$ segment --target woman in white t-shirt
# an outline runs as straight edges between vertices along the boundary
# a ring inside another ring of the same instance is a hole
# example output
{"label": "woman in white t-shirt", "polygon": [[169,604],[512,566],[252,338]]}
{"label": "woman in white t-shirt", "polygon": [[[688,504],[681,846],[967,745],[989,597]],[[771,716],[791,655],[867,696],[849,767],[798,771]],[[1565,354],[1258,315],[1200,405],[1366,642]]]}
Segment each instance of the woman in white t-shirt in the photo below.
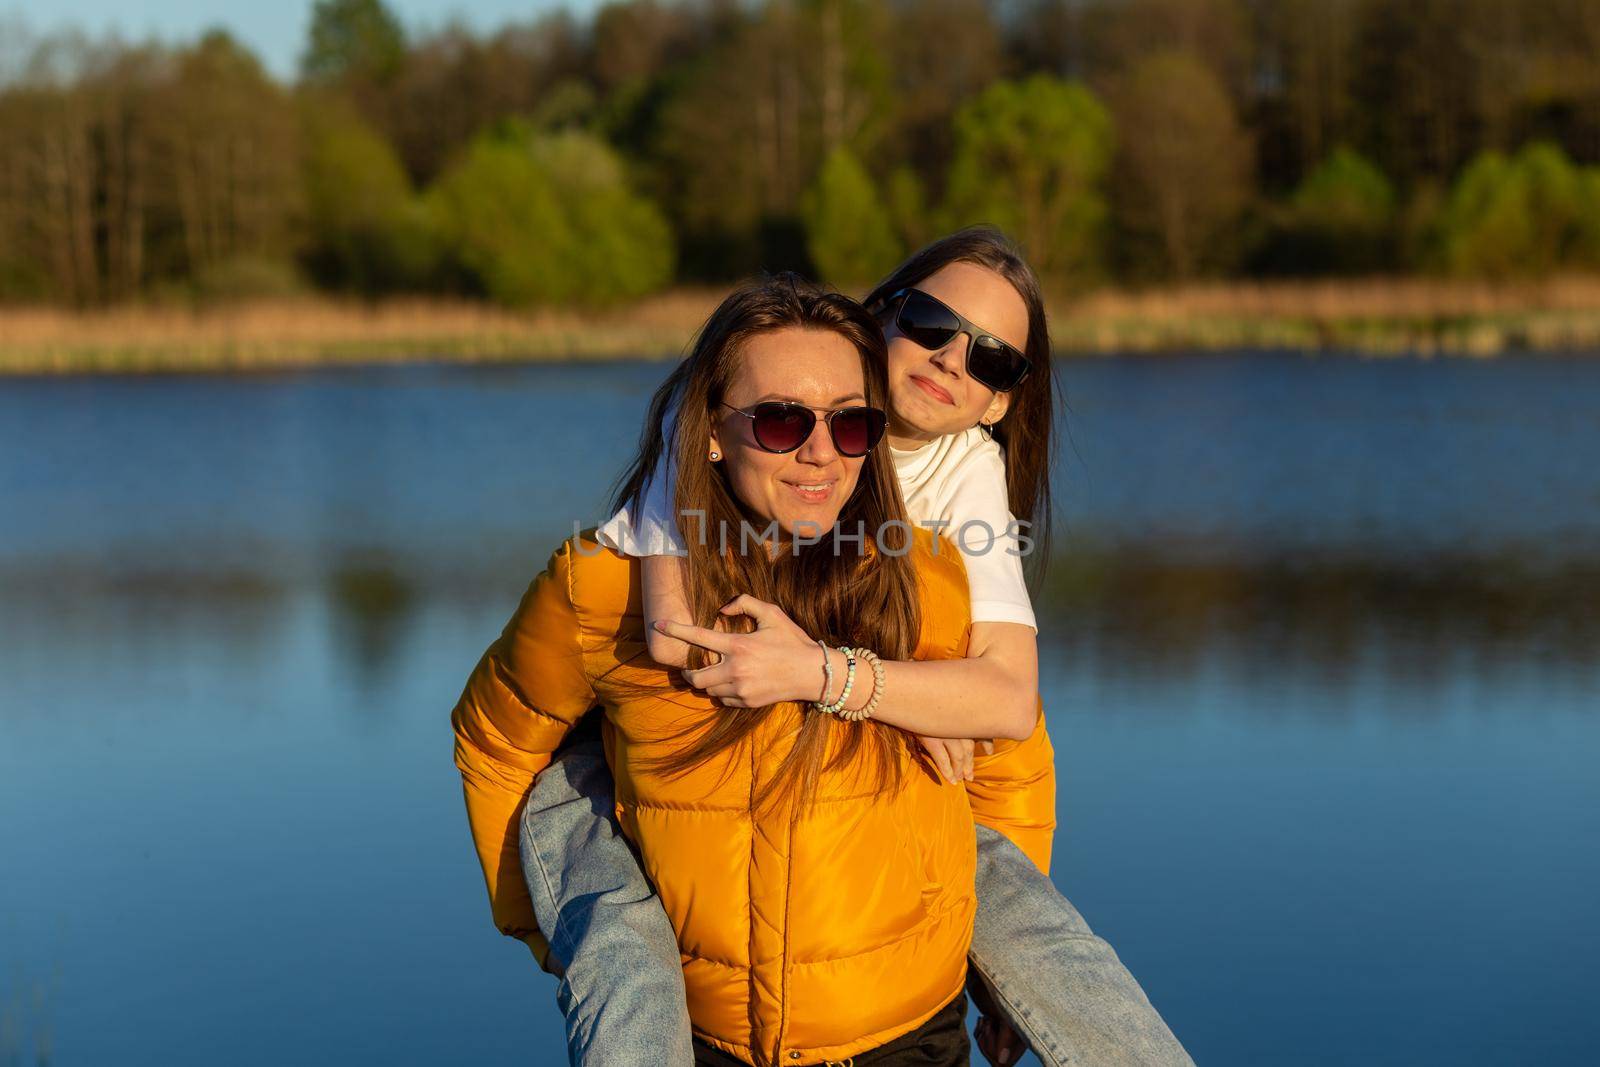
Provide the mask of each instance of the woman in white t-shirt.
{"label": "woman in white t-shirt", "polygon": [[[888,439],[910,521],[938,529],[963,555],[970,588],[972,626],[965,660],[877,663],[849,707],[883,691],[895,695],[875,717],[916,734],[940,771],[953,783],[969,780],[980,748],[1029,737],[1040,724],[1035,619],[1024,576],[1024,559],[1037,565],[1048,537],[1054,384],[1043,301],[1035,275],[1006,238],[991,228],[969,228],[914,253],[864,301],[884,325],[889,354],[890,414]],[[572,1063],[694,1062],[675,940],[660,905],[611,816],[611,785],[603,756],[593,742],[573,747],[542,774],[530,794],[521,823],[523,865],[546,946],[533,946],[542,965],[558,975]],[[971,955],[981,1048],[994,1063],[1013,1063],[1030,1046],[1044,1063],[1187,1064],[1190,1060],[1129,973],[1040,870],[1003,835],[979,826],[976,918]],[[755,625],[735,646],[692,623],[677,574],[684,537],[706,536],[689,513],[674,521],[673,480],[662,441],[646,449],[618,492],[619,511],[597,534],[617,552],[646,558],[642,585],[653,658],[683,667],[691,644],[717,645],[721,661],[682,675],[731,709],[790,700],[847,703],[842,681],[855,670],[842,649],[823,649],[775,607],[744,595],[722,609],[727,616],[749,615]],[[761,445],[785,451],[829,430],[815,414],[759,402],[742,412]],[[665,413],[676,397],[671,377],[654,401]],[[794,485],[804,500],[827,494],[831,486]]]}

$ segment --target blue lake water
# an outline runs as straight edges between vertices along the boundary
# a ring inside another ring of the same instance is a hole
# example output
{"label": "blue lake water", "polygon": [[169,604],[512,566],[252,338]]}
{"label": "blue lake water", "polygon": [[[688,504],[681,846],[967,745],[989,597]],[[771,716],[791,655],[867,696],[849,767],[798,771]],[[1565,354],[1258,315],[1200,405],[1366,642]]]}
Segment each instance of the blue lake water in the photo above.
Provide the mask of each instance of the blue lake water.
{"label": "blue lake water", "polygon": [[[1305,358],[1279,354],[1068,362],[1061,371],[1068,399],[1054,564],[1039,595],[1044,697],[1061,765],[1055,881],[1113,944],[1201,1064],[1580,1064],[1600,1043],[1600,513],[1600,359],[1522,357],[1487,362]],[[0,1065],[561,1062],[553,982],[491,925],[452,766],[448,713],[471,667],[572,521],[597,521],[663,366],[628,364],[468,368],[428,366],[293,374],[0,382]]]}

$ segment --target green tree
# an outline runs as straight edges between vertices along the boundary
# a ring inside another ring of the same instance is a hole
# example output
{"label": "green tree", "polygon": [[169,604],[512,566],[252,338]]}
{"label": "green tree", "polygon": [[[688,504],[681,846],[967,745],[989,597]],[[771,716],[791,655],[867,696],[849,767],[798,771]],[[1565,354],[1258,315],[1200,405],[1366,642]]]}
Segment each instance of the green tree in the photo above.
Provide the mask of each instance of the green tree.
{"label": "green tree", "polygon": [[1371,272],[1392,265],[1396,216],[1396,194],[1391,183],[1380,170],[1354,150],[1341,146],[1307,175],[1278,215],[1268,246],[1258,264],[1276,273]]}
{"label": "green tree", "polygon": [[661,130],[652,145],[665,179],[658,183],[688,246],[699,253],[686,256],[696,273],[723,277],[761,267],[803,267],[805,256],[799,208],[808,184],[832,149],[843,144],[864,158],[881,142],[890,112],[891,89],[886,59],[877,44],[882,35],[882,6],[862,0],[802,0],[798,2],[751,7],[685,70],[661,110]]}
{"label": "green tree", "polygon": [[1072,46],[1083,63],[1085,80],[1096,89],[1107,88],[1121,76],[1151,57],[1179,51],[1205,66],[1238,106],[1251,96],[1253,79],[1258,76],[1260,59],[1253,52],[1252,31],[1265,9],[1283,0],[1262,3],[1258,0],[1077,0],[1067,5],[1058,0],[1045,0],[1045,4],[1079,9],[1075,36]]}
{"label": "green tree", "polygon": [[1352,101],[1364,145],[1400,183],[1409,187],[1421,176],[1447,181],[1485,149],[1508,153],[1530,140],[1551,139],[1579,158],[1593,159],[1600,127],[1600,6],[1589,0],[1520,0],[1516,4],[1484,0],[1424,0],[1369,2],[1362,3],[1353,61]]}
{"label": "green tree", "polygon": [[1038,270],[1065,276],[1086,277],[1098,274],[1103,258],[1103,229],[1108,210],[1102,187],[1112,157],[1113,135],[1111,120],[1103,104],[1085,87],[1039,73],[1023,81],[998,81],[961,108],[955,116],[955,154],[947,184],[946,214],[951,225],[989,222],[1002,226],[1021,242]]}
{"label": "green tree", "polygon": [[889,272],[900,258],[902,250],[884,205],[868,173],[849,150],[841,145],[830,153],[815,182],[803,198],[802,213],[806,228],[808,250],[822,278],[833,284],[842,286],[868,283]]}
{"label": "green tree", "polygon": [[1546,275],[1560,268],[1585,264],[1594,234],[1594,182],[1553,143],[1540,142],[1527,145],[1512,158],[1493,151],[1480,154],[1459,176],[1452,189],[1439,227],[1443,265],[1451,272],[1462,275],[1496,277]]}
{"label": "green tree", "polygon": [[885,191],[885,205],[902,247],[910,249],[920,247],[931,240],[938,221],[931,217],[926,190],[916,171],[908,166],[899,166],[889,174]]}
{"label": "green tree", "polygon": [[669,282],[675,256],[670,228],[656,207],[630,190],[615,152],[593,136],[582,132],[536,133],[523,124],[512,124],[477,139],[458,165],[447,171],[429,192],[429,201],[442,241],[461,268],[494,300],[516,306],[573,301],[601,303],[643,295]]}
{"label": "green tree", "polygon": [[313,82],[335,82],[352,78],[383,82],[393,77],[405,59],[406,45],[404,30],[398,19],[381,0],[315,0],[307,47],[302,59],[302,73]]}
{"label": "green tree", "polygon": [[345,102],[315,94],[301,102],[305,145],[303,168],[308,242],[304,257],[312,274],[321,284],[370,294],[418,287],[428,279],[434,260],[434,248],[424,209],[413,190],[393,148]]}
{"label": "green tree", "polygon": [[1580,225],[1574,250],[1574,264],[1591,269],[1600,269],[1600,166],[1591,166],[1583,169],[1581,177],[1580,194],[1583,206]]}
{"label": "green tree", "polygon": [[1257,56],[1272,56],[1276,75],[1263,91],[1254,117],[1272,179],[1287,181],[1306,175],[1356,132],[1353,99],[1355,44],[1366,0],[1276,0],[1257,7]]}
{"label": "green tree", "polygon": [[1341,146],[1311,172],[1297,189],[1292,199],[1293,210],[1302,217],[1334,230],[1369,230],[1388,225],[1395,207],[1395,193],[1392,185],[1381,171],[1363,156],[1346,146]]}
{"label": "green tree", "polygon": [[884,47],[892,72],[892,104],[895,154],[925,180],[942,181],[953,151],[953,117],[958,108],[1003,74],[1006,63],[997,6],[989,0],[891,0],[886,4],[888,21]]}
{"label": "green tree", "polygon": [[1222,266],[1234,250],[1229,235],[1251,195],[1251,148],[1227,92],[1213,71],[1195,57],[1184,52],[1164,52],[1143,59],[1115,84],[1111,99],[1119,133],[1118,214],[1129,236],[1154,248],[1161,272],[1179,278],[1188,278],[1204,268]]}
{"label": "green tree", "polygon": [[693,30],[693,15],[687,7],[650,0],[613,0],[602,5],[594,16],[592,31],[594,76],[601,88],[609,92],[636,86],[655,77],[665,65],[673,52],[688,43]]}
{"label": "green tree", "polygon": [[268,292],[292,286],[293,221],[301,209],[300,132],[291,98],[266,73],[256,58],[226,34],[216,30],[176,56],[172,76],[156,95],[152,153],[160,163],[150,214],[177,221],[151,256],[179,268],[200,291],[220,295],[248,295],[254,291]]}
{"label": "green tree", "polygon": [[669,223],[655,204],[632,189],[620,157],[601,139],[583,132],[572,130],[533,137],[531,151],[549,174],[558,202],[570,221],[574,245],[567,252],[579,300],[601,303],[641,296],[665,286],[672,280],[675,266],[674,238]]}
{"label": "green tree", "polygon": [[451,24],[412,43],[398,77],[380,91],[356,92],[362,110],[391,138],[414,183],[430,183],[479,132],[505,119],[565,108],[570,111],[570,93],[558,87],[576,80],[576,30],[567,12],[556,12],[530,25],[511,24],[485,40],[463,25]]}
{"label": "green tree", "polygon": [[442,175],[428,193],[430,209],[442,241],[458,266],[490,297],[504,304],[523,305],[571,297],[559,250],[571,243],[571,236],[548,177],[525,145],[501,138],[481,137],[471,146],[463,159]]}

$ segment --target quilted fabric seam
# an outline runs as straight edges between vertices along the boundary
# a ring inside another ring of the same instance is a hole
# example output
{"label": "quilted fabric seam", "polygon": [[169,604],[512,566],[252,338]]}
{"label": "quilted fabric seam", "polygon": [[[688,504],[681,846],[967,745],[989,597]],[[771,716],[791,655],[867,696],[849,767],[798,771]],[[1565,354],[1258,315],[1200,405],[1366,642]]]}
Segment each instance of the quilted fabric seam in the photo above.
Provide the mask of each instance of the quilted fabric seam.
{"label": "quilted fabric seam", "polygon": [[796,961],[793,966],[797,968],[827,964],[869,956],[875,953],[886,951],[909,939],[926,934],[929,928],[946,919],[948,915],[959,907],[959,903],[953,903],[938,911],[929,913],[923,921],[913,928],[890,941],[856,952],[822,958],[810,959]]}

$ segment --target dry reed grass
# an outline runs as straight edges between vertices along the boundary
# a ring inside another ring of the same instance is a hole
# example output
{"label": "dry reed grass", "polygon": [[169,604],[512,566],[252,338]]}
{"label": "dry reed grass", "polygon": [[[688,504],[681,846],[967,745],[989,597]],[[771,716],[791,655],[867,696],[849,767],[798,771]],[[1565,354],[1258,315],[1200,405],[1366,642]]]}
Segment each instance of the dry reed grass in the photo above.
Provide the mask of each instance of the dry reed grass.
{"label": "dry reed grass", "polygon": [[722,295],[713,291],[678,290],[614,312],[554,311],[520,314],[477,303],[428,300],[398,300],[369,304],[317,298],[245,302],[208,308],[129,306],[81,312],[55,308],[0,308],[0,373],[257,369],[430,359],[469,360],[660,357],[675,355]]}
{"label": "dry reed grass", "polygon": [[1379,278],[1301,281],[1215,283],[1146,291],[1108,290],[1090,294],[1062,309],[1072,317],[1113,318],[1132,316],[1163,318],[1252,315],[1277,317],[1362,318],[1419,318],[1445,316],[1487,316],[1545,311],[1591,311],[1600,309],[1600,277],[1576,276],[1539,281],[1499,283],[1400,278]]}
{"label": "dry reed grass", "polygon": [[1052,319],[1058,349],[1093,353],[1189,349],[1280,348],[1353,351],[1377,355],[1406,353],[1491,356],[1510,351],[1600,349],[1600,278],[1582,275],[1531,282],[1497,283],[1408,278],[1381,278],[1262,283],[1228,282],[1143,291],[1107,290],[1057,302]]}
{"label": "dry reed grass", "polygon": [[[722,294],[718,289],[679,289],[610,312],[550,311],[520,314],[477,303],[403,299],[368,305],[325,298],[249,302],[208,308],[133,306],[86,312],[44,308],[0,308],[0,374],[265,369],[416,360],[485,361],[676,356]],[[1406,352],[1492,355],[1511,350],[1600,350],[1600,277],[1573,277],[1534,283],[1492,284],[1409,279],[1207,284],[1143,291],[1109,290],[1053,301],[1052,322],[1058,348],[1069,354],[1242,348],[1338,349],[1380,354]]]}

